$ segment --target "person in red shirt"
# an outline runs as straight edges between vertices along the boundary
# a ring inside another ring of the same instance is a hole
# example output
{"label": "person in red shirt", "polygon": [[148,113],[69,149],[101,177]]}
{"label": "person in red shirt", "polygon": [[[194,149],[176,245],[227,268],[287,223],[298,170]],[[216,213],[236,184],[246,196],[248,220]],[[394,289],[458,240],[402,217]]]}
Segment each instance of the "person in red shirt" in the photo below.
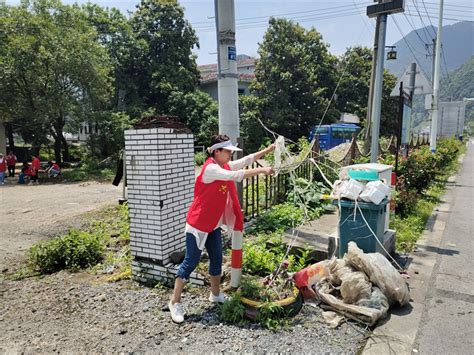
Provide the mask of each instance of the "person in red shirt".
{"label": "person in red shirt", "polygon": [[225,224],[229,231],[243,232],[243,216],[237,196],[235,182],[240,182],[244,179],[261,174],[270,175],[274,172],[271,167],[263,167],[252,169],[243,169],[274,149],[274,145],[235,161],[231,161],[233,152],[242,150],[233,145],[229,137],[225,135],[216,135],[211,138],[211,146],[208,150],[210,156],[206,161],[195,183],[194,198],[187,215],[185,231],[186,239],[186,250],[185,257],[177,272],[173,294],[169,304],[170,313],[173,321],[179,323],[184,322],[184,311],[181,304],[181,295],[186,281],[199,263],[202,250],[206,247],[209,257],[209,269],[211,288],[209,302],[220,303],[224,302],[225,297],[220,291],[220,286],[222,263],[222,251],[221,226]]}
{"label": "person in red shirt", "polygon": [[60,174],[61,170],[59,166],[56,162],[55,160],[52,160],[50,165],[48,169],[45,171],[48,173],[48,177],[50,178],[52,177],[56,177]]}
{"label": "person in red shirt", "polygon": [[14,177],[15,175],[15,166],[17,161],[17,157],[14,155],[13,151],[10,151],[8,155],[6,156],[6,160],[8,169],[9,177]]}
{"label": "person in red shirt", "polygon": [[0,185],[3,185],[4,183],[5,176],[5,172],[7,169],[7,165],[6,160],[3,155],[4,154],[0,153]]}
{"label": "person in red shirt", "polygon": [[32,155],[31,174],[31,182],[29,183],[39,183],[38,178],[39,172],[41,167],[40,162],[40,161],[37,155]]}

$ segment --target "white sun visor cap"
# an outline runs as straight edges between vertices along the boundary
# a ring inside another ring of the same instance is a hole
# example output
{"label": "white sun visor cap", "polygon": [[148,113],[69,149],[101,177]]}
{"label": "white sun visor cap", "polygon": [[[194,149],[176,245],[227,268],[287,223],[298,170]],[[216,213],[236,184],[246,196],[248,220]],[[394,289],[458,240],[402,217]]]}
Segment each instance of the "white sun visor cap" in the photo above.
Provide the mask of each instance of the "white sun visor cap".
{"label": "white sun visor cap", "polygon": [[211,153],[216,150],[221,148],[232,151],[241,151],[243,150],[233,145],[231,140],[228,140],[223,142],[217,143],[208,148],[208,151]]}

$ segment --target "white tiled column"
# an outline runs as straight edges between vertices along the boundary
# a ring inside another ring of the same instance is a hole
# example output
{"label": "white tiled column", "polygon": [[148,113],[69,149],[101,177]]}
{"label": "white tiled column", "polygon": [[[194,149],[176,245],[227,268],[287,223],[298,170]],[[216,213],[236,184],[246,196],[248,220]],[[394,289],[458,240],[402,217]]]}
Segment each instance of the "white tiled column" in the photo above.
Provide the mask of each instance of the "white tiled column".
{"label": "white tiled column", "polygon": [[[126,168],[128,192],[128,201],[130,220],[130,246],[134,260],[132,264],[133,273],[136,278],[146,281],[161,279],[172,279],[176,268],[170,264],[170,256],[172,252],[184,250],[185,246],[184,226],[187,211],[192,201],[195,177],[194,166],[194,140],[192,134],[176,132],[172,129],[164,128],[153,128],[149,129],[125,130]],[[191,280],[203,285],[203,278],[193,274]]]}

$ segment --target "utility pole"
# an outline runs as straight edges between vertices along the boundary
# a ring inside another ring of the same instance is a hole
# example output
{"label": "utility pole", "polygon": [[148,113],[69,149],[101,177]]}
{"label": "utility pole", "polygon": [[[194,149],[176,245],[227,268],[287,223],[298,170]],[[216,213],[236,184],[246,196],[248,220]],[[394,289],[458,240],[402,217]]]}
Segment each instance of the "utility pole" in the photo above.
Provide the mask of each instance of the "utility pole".
{"label": "utility pole", "polygon": [[381,106],[383,86],[384,57],[386,33],[387,21],[387,14],[383,14],[378,16],[380,23],[377,53],[377,63],[375,73],[373,96],[371,115],[372,128],[371,133],[371,152],[370,163],[377,163],[379,140],[380,124]]}
{"label": "utility pole", "polygon": [[[228,135],[235,144],[240,138],[239,122],[238,99],[238,87],[237,56],[235,42],[235,11],[234,0],[214,0],[217,42],[218,70],[218,93],[219,115],[219,133]],[[229,232],[232,236],[231,271],[231,286],[235,288],[239,286],[242,272],[242,256],[243,232],[239,231],[233,231],[229,225]],[[238,190],[242,197],[242,185]]]}
{"label": "utility pole", "polygon": [[441,43],[443,12],[443,5],[444,1],[440,0],[439,16],[438,21],[435,56],[434,59],[434,65],[433,88],[433,93],[431,110],[431,119],[430,142],[430,150],[434,153],[436,150],[436,144],[438,123],[439,107],[439,85],[440,77],[439,79],[440,69],[440,59]]}
{"label": "utility pole", "polygon": [[371,68],[370,84],[369,89],[367,110],[366,121],[366,127],[364,149],[364,154],[367,154],[370,148],[369,144],[369,140],[371,136],[371,114],[373,94],[373,89],[375,77],[375,71],[377,60],[378,41],[380,24],[379,18],[377,16],[376,22],[374,42],[373,49],[373,56]]}
{"label": "utility pole", "polygon": [[383,0],[375,4],[367,7],[367,14],[370,18],[376,16],[379,23],[379,30],[377,42],[377,61],[375,67],[375,76],[373,88],[373,96],[371,108],[371,122],[372,126],[371,133],[371,157],[370,161],[373,163],[377,163],[379,139],[380,124],[381,106],[383,86],[384,58],[387,21],[388,14],[390,14],[404,11],[404,0]]}
{"label": "utility pole", "polygon": [[215,14],[217,33],[218,73],[218,93],[219,115],[219,133],[228,135],[234,143],[237,143],[237,139],[240,135],[239,130],[238,89],[237,56],[235,42],[235,13],[234,0],[215,0]]}

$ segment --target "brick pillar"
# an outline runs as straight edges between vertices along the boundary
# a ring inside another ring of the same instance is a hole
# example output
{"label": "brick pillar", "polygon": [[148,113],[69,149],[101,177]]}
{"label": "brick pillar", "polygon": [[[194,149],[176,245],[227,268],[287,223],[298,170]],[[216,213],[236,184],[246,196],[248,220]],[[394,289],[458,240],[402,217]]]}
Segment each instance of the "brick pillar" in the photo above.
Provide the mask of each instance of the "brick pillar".
{"label": "brick pillar", "polygon": [[[126,170],[128,189],[128,200],[130,220],[130,245],[133,257],[132,268],[134,277],[144,282],[156,280],[172,280],[176,271],[176,267],[170,263],[170,254],[176,251],[181,251],[185,249],[185,241],[184,230],[186,213],[192,201],[195,177],[194,166],[194,142],[192,134],[184,133],[177,133],[174,129],[164,128],[125,130],[125,144]],[[198,284],[203,284],[203,278],[193,274],[192,276]]]}

